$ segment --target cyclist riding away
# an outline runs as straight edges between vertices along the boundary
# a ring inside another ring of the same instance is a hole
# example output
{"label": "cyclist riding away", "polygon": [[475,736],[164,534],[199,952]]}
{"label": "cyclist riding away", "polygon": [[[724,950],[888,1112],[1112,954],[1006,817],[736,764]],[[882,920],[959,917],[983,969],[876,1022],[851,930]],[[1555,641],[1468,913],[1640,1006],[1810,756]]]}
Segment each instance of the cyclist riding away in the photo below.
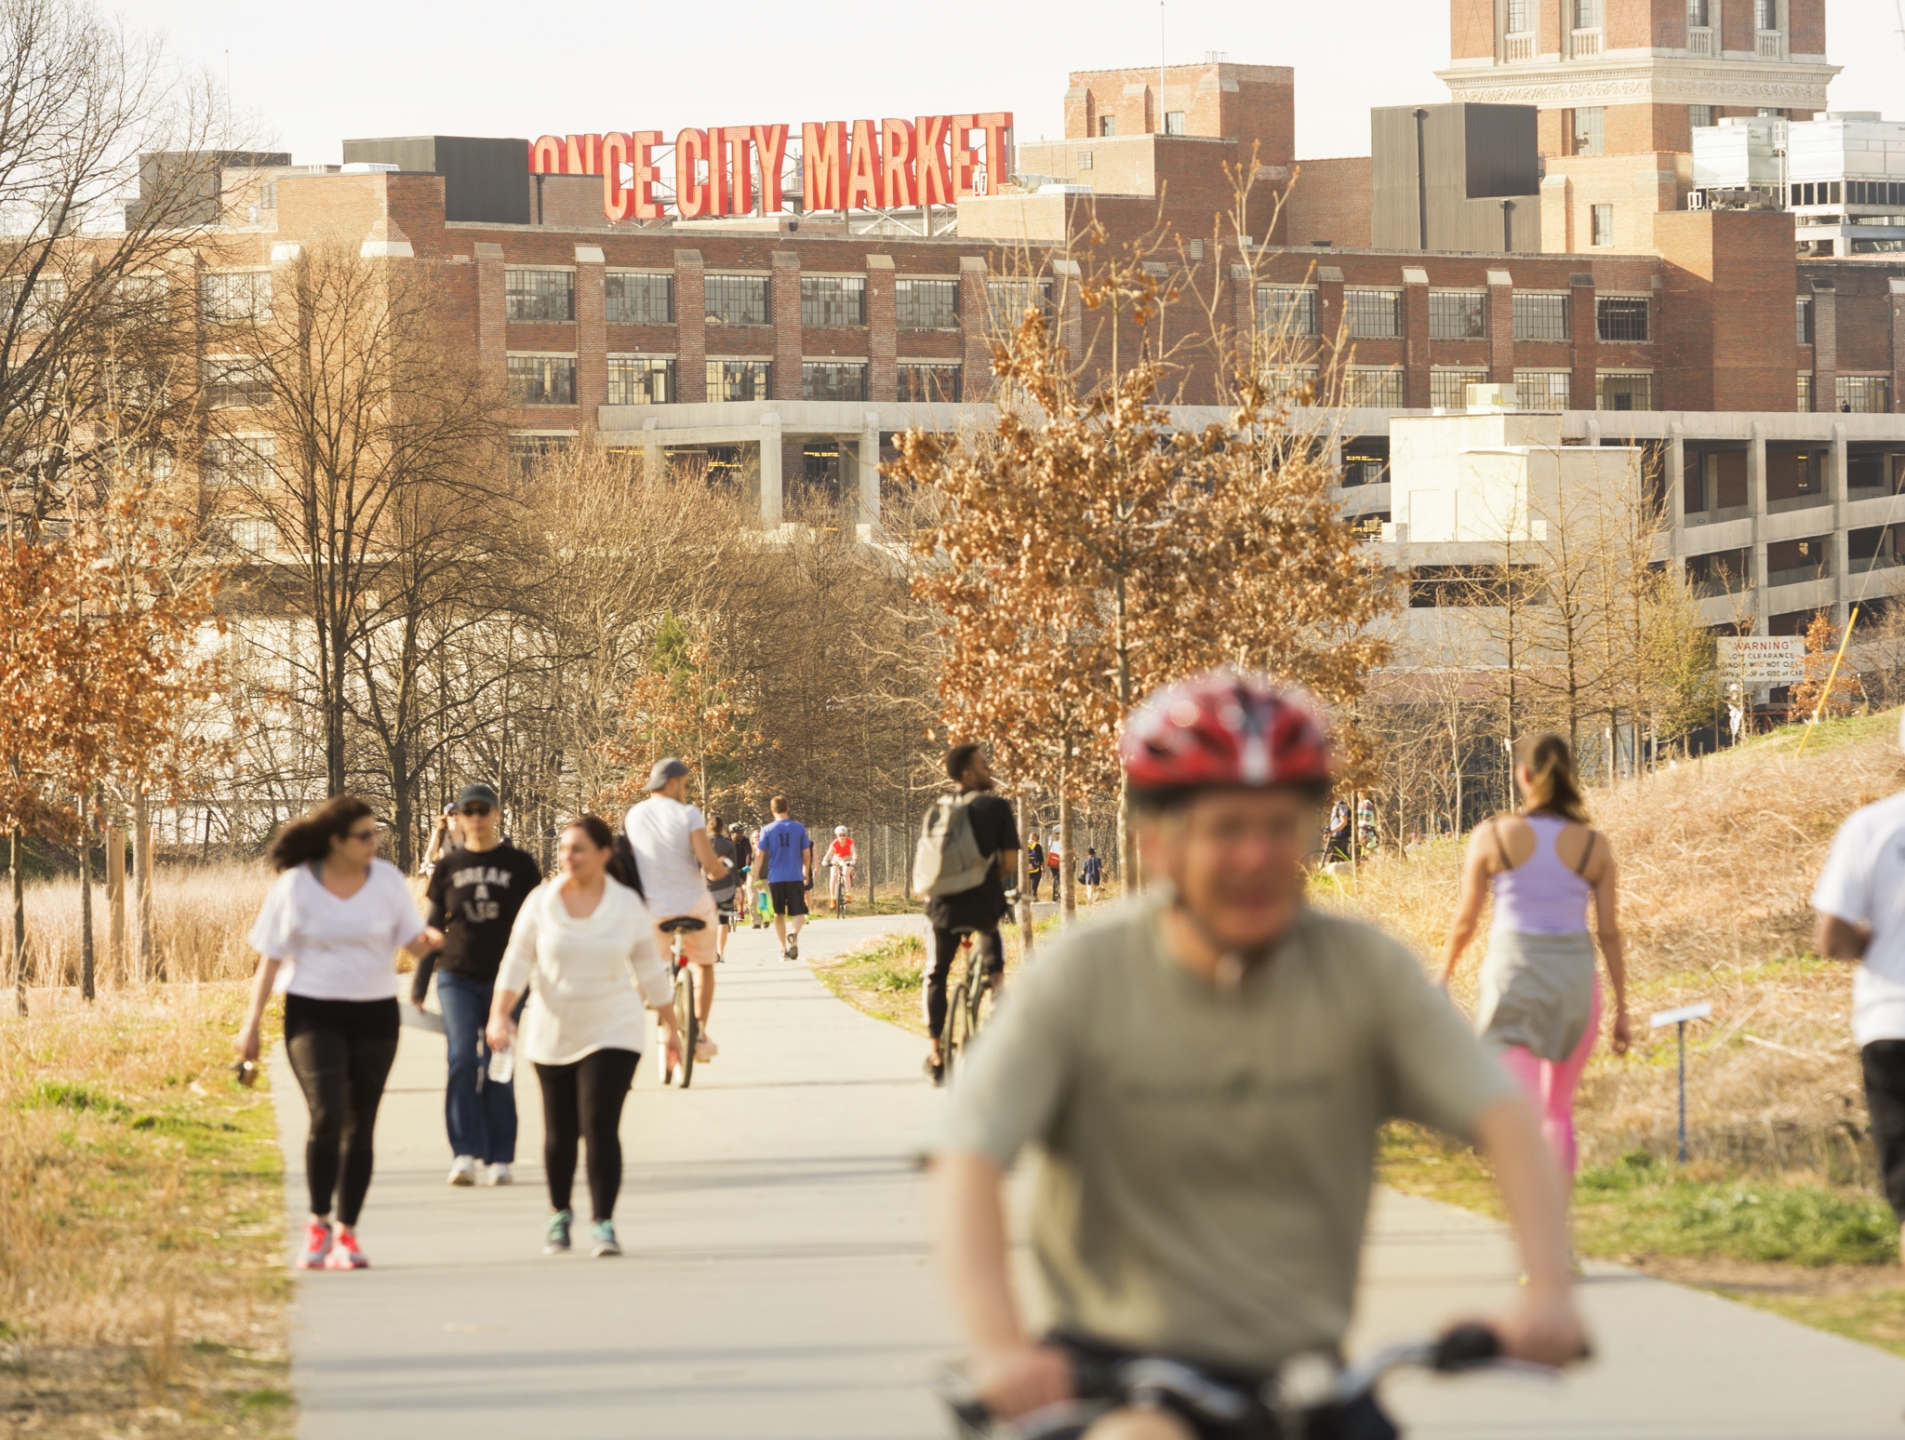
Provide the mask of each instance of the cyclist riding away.
{"label": "cyclist riding away", "polygon": [[972,935],[983,959],[995,1006],[1003,987],[1004,954],[998,926],[1007,912],[1005,880],[1019,876],[1020,842],[1011,804],[993,793],[995,781],[980,745],[963,744],[953,747],[945,756],[945,770],[957,789],[952,803],[965,807],[979,855],[993,860],[976,886],[955,893],[928,897],[925,912],[934,934],[932,965],[925,980],[923,1000],[929,1036],[929,1052],[924,1069],[937,1084],[945,1074],[940,1039],[945,1027],[947,979],[964,935]]}
{"label": "cyclist riding away", "polygon": [[655,763],[646,789],[650,797],[630,809],[625,821],[625,831],[635,855],[647,905],[654,922],[657,954],[669,954],[675,937],[661,928],[664,921],[684,916],[702,919],[703,927],[682,935],[686,959],[698,967],[696,993],[699,1034],[695,1057],[698,1062],[712,1060],[719,1052],[707,1029],[714,995],[714,965],[719,957],[716,902],[707,885],[726,878],[733,863],[715,854],[701,810],[686,802],[690,770],[680,759],[668,758]]}
{"label": "cyclist riding away", "polygon": [[[1260,678],[1216,672],[1164,690],[1131,716],[1120,748],[1140,820],[1143,872],[1161,883],[1108,918],[1070,931],[1039,958],[972,1054],[933,1149],[933,1228],[942,1269],[971,1348],[973,1384],[992,1413],[1013,1418],[1072,1397],[1079,1361],[1164,1357],[1252,1387],[1337,1361],[1355,1295],[1378,1129],[1390,1117],[1409,1118],[1475,1141],[1492,1165],[1518,1235],[1527,1284],[1516,1310],[1494,1322],[1508,1355],[1553,1366],[1583,1352],[1583,1326],[1573,1306],[1560,1179],[1529,1106],[1404,948],[1372,927],[1306,906],[1303,871],[1330,782],[1330,758],[1321,722],[1306,700]],[[1009,1280],[1001,1177],[1026,1144],[1042,1151],[1031,1237],[1056,1327],[1043,1340],[1026,1334]],[[1166,1397],[1157,1408],[1122,1405],[1092,1425],[1089,1440],[1217,1440],[1271,1432],[1198,1416]],[[1372,1399],[1314,1414],[1307,1435],[1389,1434]]]}
{"label": "cyclist riding away", "polygon": [[835,826],[833,840],[828,849],[826,863],[833,868],[835,881],[849,897],[853,882],[856,857],[855,844],[846,825]]}
{"label": "cyclist riding away", "polygon": [[813,885],[813,844],[804,824],[790,818],[787,797],[778,795],[769,801],[774,820],[762,830],[758,848],[759,863],[764,864],[773,914],[772,923],[785,960],[798,960],[798,937],[808,911],[806,895]]}

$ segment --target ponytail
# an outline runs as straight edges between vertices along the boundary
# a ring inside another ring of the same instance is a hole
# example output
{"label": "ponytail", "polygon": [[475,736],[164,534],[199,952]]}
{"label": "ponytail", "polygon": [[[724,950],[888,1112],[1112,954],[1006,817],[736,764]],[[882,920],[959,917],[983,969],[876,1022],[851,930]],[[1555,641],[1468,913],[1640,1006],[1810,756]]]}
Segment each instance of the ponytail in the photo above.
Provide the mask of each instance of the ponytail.
{"label": "ponytail", "polygon": [[1541,732],[1520,737],[1513,749],[1514,764],[1528,770],[1531,781],[1523,809],[1529,813],[1550,812],[1582,825],[1590,823],[1586,803],[1581,790],[1573,756],[1567,739],[1556,732]]}

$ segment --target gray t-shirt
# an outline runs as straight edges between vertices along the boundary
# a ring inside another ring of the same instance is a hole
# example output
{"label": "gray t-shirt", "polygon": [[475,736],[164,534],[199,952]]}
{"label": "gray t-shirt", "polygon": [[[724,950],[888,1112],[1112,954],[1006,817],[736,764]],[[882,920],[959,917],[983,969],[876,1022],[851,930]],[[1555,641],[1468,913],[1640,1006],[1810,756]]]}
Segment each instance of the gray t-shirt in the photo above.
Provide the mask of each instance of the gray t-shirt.
{"label": "gray t-shirt", "polygon": [[1142,1352],[1268,1370],[1297,1352],[1337,1346],[1351,1319],[1379,1125],[1391,1117],[1416,1120],[1467,1138],[1481,1110],[1518,1092],[1401,945],[1362,923],[1306,911],[1273,955],[1227,994],[1169,957],[1155,899],[1074,930],[1031,964],[959,1073],[934,1151],[979,1153],[1006,1167],[1027,1143],[1043,1150],[1031,1237],[1058,1328]]}

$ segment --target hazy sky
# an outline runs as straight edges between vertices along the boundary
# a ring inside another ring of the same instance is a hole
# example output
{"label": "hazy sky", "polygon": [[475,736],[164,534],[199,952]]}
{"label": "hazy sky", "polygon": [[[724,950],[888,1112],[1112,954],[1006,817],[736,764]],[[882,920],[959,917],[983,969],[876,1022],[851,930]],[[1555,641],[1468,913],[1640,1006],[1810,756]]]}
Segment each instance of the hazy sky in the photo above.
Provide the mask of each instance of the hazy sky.
{"label": "hazy sky", "polygon": [[[1157,64],[1161,12],[1156,0],[964,0],[954,5],[745,0],[682,4],[468,0],[456,5],[410,0],[330,0],[318,5],[232,0],[131,0],[118,11],[134,26],[164,31],[178,57],[223,77],[228,60],[235,104],[263,138],[303,162],[338,161],[343,138],[419,134],[515,135],[679,127],[995,110],[1013,110],[1021,140],[1062,135],[1062,99],[1068,70]],[[1168,0],[1162,50],[1170,63],[1190,63],[1220,49],[1234,62],[1295,66],[1299,156],[1367,154],[1369,107],[1447,100],[1434,71],[1448,63],[1448,24],[1445,0],[1257,0],[1249,7],[1209,0]],[[1845,69],[1831,89],[1832,108],[1874,110],[1905,120],[1905,50],[1897,0],[1828,0],[1830,51]]]}

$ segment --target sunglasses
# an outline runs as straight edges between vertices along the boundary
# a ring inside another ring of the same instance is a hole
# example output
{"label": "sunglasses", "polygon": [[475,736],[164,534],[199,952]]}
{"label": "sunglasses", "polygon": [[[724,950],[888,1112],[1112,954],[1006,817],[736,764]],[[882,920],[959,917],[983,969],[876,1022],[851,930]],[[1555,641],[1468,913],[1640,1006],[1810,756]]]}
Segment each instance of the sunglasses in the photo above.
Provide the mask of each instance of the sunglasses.
{"label": "sunglasses", "polygon": [[377,839],[381,826],[374,825],[370,828],[362,830],[354,829],[348,833],[347,838],[360,842],[373,842]]}
{"label": "sunglasses", "polygon": [[489,804],[480,802],[472,802],[461,807],[460,812],[463,816],[477,817],[488,816],[491,812],[492,808]]}

